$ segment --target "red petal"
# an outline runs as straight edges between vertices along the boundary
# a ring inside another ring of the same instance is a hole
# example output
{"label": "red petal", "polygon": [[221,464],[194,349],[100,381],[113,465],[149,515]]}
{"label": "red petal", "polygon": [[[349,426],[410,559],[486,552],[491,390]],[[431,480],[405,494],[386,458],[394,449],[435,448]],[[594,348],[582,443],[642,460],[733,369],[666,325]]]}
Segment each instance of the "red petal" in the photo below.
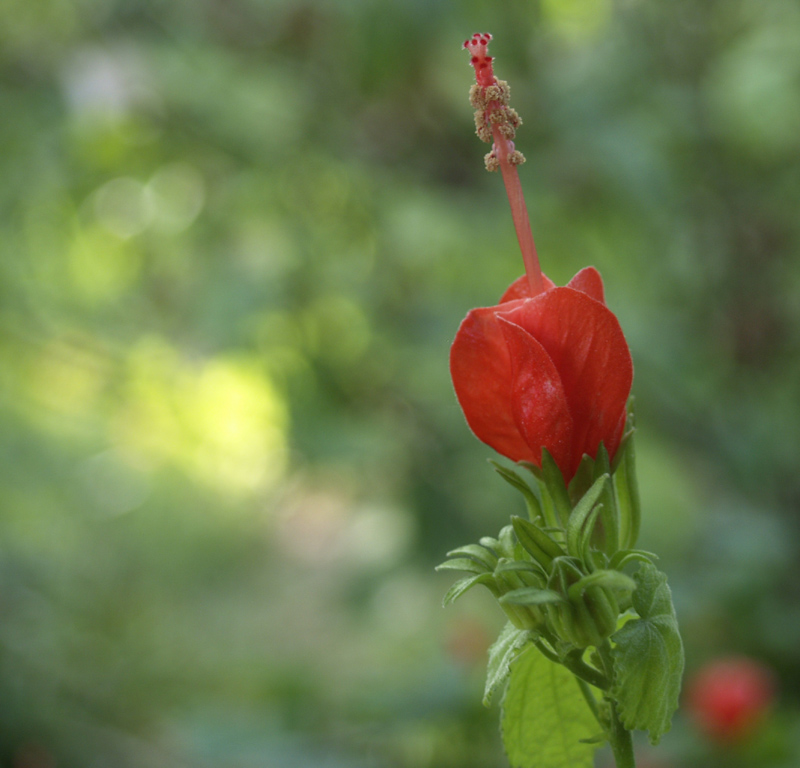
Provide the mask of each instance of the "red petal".
{"label": "red petal", "polygon": [[[529,282],[526,275],[523,275],[512,283],[500,299],[501,304],[509,301],[526,298],[532,298],[532,295]],[[555,287],[555,285],[546,275],[542,274],[542,279],[545,292]]]}
{"label": "red petal", "polygon": [[512,368],[508,349],[496,315],[497,307],[472,309],[460,326],[452,346],[450,356],[450,370],[456,394],[469,426],[479,439],[513,461],[534,461],[534,455],[517,428],[512,408]]}
{"label": "red petal", "polygon": [[572,455],[568,465],[559,464],[567,481],[572,477],[584,452],[594,456],[601,440],[612,457],[616,451],[621,435],[620,424],[632,383],[633,369],[629,350],[616,317],[602,304],[580,291],[570,288],[556,288],[503,312],[503,317],[523,328],[541,344],[558,371],[574,425]]}
{"label": "red petal", "polygon": [[[578,290],[605,304],[604,287],[601,274],[592,266],[581,269],[570,281],[568,287]],[[523,298],[533,298],[526,275],[523,275],[512,283],[500,299],[500,303]],[[556,286],[547,276],[543,274],[544,291],[550,290]]]}
{"label": "red petal", "polygon": [[605,304],[604,287],[601,275],[594,267],[589,266],[579,271],[569,282],[568,287],[578,290]]}
{"label": "red petal", "polygon": [[568,466],[571,459],[573,424],[559,373],[542,345],[523,328],[501,317],[500,321],[512,363],[513,380],[512,397],[514,418],[528,445],[534,450],[536,466],[541,466],[541,448],[546,447],[559,466]]}

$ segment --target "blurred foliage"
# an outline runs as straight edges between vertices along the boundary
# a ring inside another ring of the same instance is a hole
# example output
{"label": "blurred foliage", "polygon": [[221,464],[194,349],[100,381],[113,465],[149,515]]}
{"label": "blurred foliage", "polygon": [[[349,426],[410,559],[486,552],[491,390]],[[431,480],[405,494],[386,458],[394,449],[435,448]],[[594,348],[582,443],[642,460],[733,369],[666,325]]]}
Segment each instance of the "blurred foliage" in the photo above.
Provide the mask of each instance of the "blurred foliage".
{"label": "blurred foliage", "polygon": [[526,121],[517,143],[529,160],[521,171],[543,264],[558,284],[590,262],[602,271],[635,357],[645,547],[658,551],[675,590],[691,668],[720,653],[749,653],[774,667],[781,682],[781,704],[758,741],[718,755],[682,720],[663,742],[663,766],[796,766],[800,755],[798,557],[800,374],[800,8],[794,0],[677,0],[534,0],[493,7],[478,2],[343,0],[5,0],[0,6],[0,473],[0,764],[22,768],[97,766],[370,766],[483,768],[501,763],[495,713],[479,705],[485,649],[502,620],[478,594],[446,612],[439,605],[449,579],[430,570],[449,547],[497,530],[518,502],[484,463],[490,451],[470,436],[450,389],[446,352],[466,309],[492,303],[522,270],[500,180],[484,173],[466,94],[471,76],[459,43],[476,29],[494,32],[498,74],[512,83],[515,105]]}

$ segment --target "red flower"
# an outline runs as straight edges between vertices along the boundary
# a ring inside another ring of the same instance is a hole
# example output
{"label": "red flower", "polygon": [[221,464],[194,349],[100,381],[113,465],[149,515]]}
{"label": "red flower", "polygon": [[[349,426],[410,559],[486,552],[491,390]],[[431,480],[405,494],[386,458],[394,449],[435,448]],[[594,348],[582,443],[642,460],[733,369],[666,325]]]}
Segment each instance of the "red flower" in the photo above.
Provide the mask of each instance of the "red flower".
{"label": "red flower", "polygon": [[738,741],[750,734],[770,707],[774,697],[774,679],[770,670],[756,661],[746,658],[729,658],[713,662],[704,667],[693,677],[688,688],[687,696],[689,711],[701,729],[713,740],[724,743]]}
{"label": "red flower", "polygon": [[557,287],[541,272],[517,171],[524,158],[512,141],[522,120],[508,104],[509,86],[495,77],[488,50],[491,34],[476,34],[464,42],[477,77],[469,96],[475,111],[477,135],[493,145],[485,159],[488,170],[501,170],[527,274],[512,284],[495,307],[473,309],[461,324],[451,349],[450,368],[456,393],[469,425],[477,437],[513,461],[526,461],[541,467],[543,447],[553,456],[567,483],[572,479],[585,453],[594,458],[602,441],[612,458],[621,441],[633,372],[630,353],[616,317],[605,306],[602,278],[592,266],[581,270],[566,287]]}
{"label": "red flower", "polygon": [[584,454],[595,457],[601,440],[612,458],[619,445],[626,418],[626,406],[632,383],[633,368],[630,353],[616,317],[605,305],[602,278],[592,266],[581,270],[566,287],[556,287],[543,275],[545,291],[533,297],[524,276],[511,285],[496,307],[472,309],[461,324],[451,349],[450,368],[456,394],[472,432],[481,440],[513,461],[527,461],[541,467],[542,448],[548,449],[568,482],[572,479]]}

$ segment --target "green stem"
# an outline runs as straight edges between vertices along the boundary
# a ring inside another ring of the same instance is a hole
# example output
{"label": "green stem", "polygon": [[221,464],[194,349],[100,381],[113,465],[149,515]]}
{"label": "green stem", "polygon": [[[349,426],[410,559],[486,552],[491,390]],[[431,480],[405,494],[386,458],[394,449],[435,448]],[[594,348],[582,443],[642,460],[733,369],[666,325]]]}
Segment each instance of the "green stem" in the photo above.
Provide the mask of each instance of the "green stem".
{"label": "green stem", "polygon": [[632,742],[631,733],[624,726],[620,720],[617,711],[616,702],[611,701],[611,708],[612,717],[608,734],[617,768],[635,768],[635,760]]}
{"label": "green stem", "polygon": [[561,659],[547,647],[541,638],[535,638],[533,641],[536,646],[544,656],[554,663],[561,664]]}
{"label": "green stem", "polygon": [[555,636],[545,626],[538,628],[542,636],[549,644],[550,648],[546,647],[540,638],[533,641],[542,653],[548,658],[556,663],[560,663],[573,673],[578,680],[589,684],[606,692],[610,686],[609,678],[599,671],[582,660],[583,651],[579,650],[573,651],[562,657],[558,652],[559,645]]}
{"label": "green stem", "polygon": [[601,690],[607,691],[610,686],[608,678],[589,665],[584,662],[579,658],[568,655],[562,661],[563,665],[568,669],[580,680],[584,681]]}
{"label": "green stem", "polygon": [[[607,695],[611,711],[611,718],[608,729],[608,735],[617,768],[636,768],[631,733],[624,726],[620,719],[616,701]],[[613,679],[613,661],[610,643],[606,640],[597,650],[605,672],[609,679]]]}
{"label": "green stem", "polygon": [[576,681],[590,709],[601,728],[605,729],[605,726],[601,718],[596,699],[595,698],[588,684],[583,680],[577,677],[576,676]]}

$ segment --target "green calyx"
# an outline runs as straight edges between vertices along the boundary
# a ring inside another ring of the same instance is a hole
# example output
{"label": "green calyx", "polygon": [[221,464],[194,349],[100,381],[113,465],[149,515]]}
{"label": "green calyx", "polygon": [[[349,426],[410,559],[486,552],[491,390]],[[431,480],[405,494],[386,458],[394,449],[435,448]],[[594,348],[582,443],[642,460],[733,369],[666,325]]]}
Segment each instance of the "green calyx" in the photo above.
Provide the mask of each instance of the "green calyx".
{"label": "green calyx", "polygon": [[[629,729],[648,730],[653,743],[667,730],[677,703],[684,656],[666,577],[654,568],[655,555],[635,548],[639,530],[640,510],[636,479],[631,412],[626,433],[612,463],[602,444],[594,459],[586,456],[568,487],[550,455],[544,450],[541,469],[528,466],[535,480],[529,482],[520,471],[491,462],[500,476],[523,495],[528,517],[514,516],[498,535],[453,550],[436,570],[459,570],[467,573],[449,589],[444,601],[447,606],[478,583],[488,588],[510,621],[490,653],[485,704],[497,688],[514,676],[516,659],[539,653],[549,662],[567,670],[577,679],[580,692],[618,758],[630,750]],[[526,663],[526,675],[545,671]],[[503,728],[508,753],[510,733]],[[593,738],[590,733],[580,740],[588,744]],[[561,673],[546,673],[555,681]]]}
{"label": "green calyx", "polygon": [[[460,570],[471,574],[455,584],[444,600],[451,603],[476,584],[483,584],[491,591],[515,628],[540,632],[557,655],[598,645],[616,631],[619,614],[630,606],[636,583],[621,570],[633,559],[649,559],[648,554],[630,548],[635,542],[630,535],[638,530],[637,513],[630,500],[639,498],[632,488],[619,493],[618,485],[634,477],[629,471],[621,481],[618,474],[625,461],[624,457],[617,463],[614,475],[605,448],[601,445],[595,460],[585,457],[576,479],[567,488],[560,471],[547,451],[543,452],[542,470],[535,470],[536,483],[531,485],[517,471],[492,462],[499,475],[523,495],[529,517],[514,516],[496,539],[487,537],[448,553],[449,560],[439,566],[438,570]],[[633,442],[629,435],[621,451],[633,453]]]}

